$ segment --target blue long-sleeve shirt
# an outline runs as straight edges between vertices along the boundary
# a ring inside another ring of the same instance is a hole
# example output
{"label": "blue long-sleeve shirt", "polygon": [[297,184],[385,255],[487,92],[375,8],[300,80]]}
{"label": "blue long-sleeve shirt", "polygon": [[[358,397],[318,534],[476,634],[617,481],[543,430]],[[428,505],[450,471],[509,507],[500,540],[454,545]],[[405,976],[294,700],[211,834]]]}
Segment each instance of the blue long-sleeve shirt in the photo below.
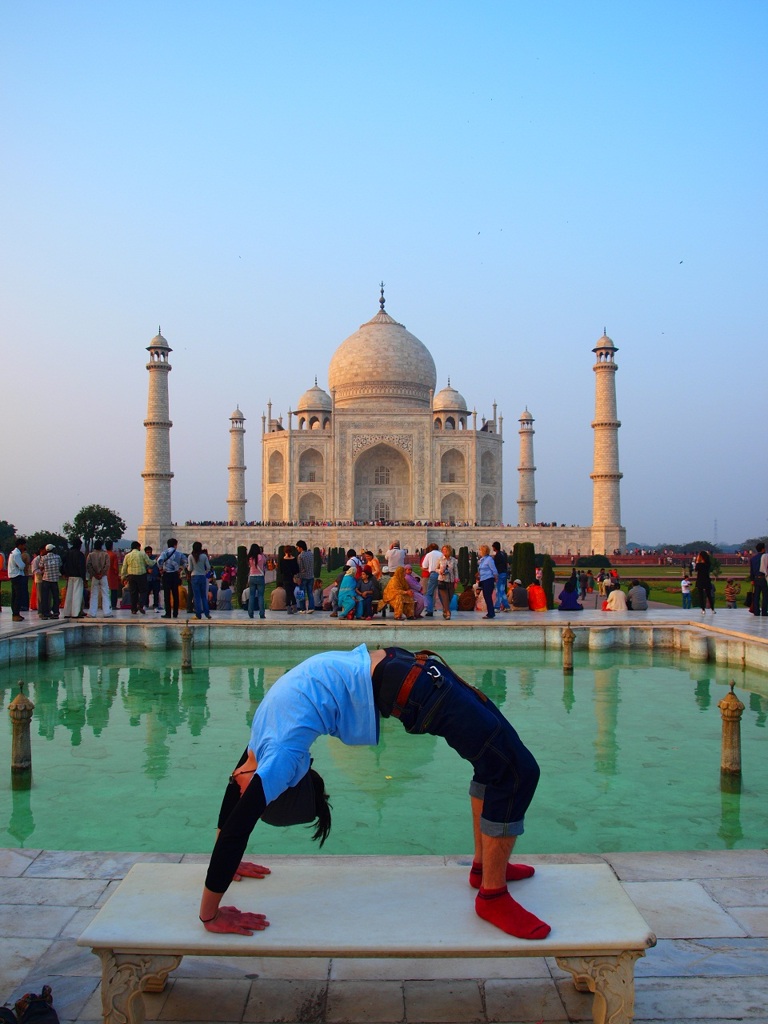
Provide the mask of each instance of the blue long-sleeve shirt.
{"label": "blue long-sleeve shirt", "polygon": [[289,787],[296,785],[310,768],[310,745],[321,735],[331,735],[350,745],[375,745],[378,741],[378,718],[373,699],[370,655],[364,643],[350,652],[324,652],[308,659],[281,676],[266,694],[255,714],[248,746],[255,756],[267,803],[271,802]]}

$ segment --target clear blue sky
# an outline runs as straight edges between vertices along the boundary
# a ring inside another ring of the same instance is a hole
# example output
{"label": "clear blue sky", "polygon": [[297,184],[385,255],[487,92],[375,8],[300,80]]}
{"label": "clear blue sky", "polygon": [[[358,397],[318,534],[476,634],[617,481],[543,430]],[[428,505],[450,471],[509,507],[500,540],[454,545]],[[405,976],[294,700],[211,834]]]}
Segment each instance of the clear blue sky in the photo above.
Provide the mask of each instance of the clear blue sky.
{"label": "clear blue sky", "polygon": [[768,531],[768,474],[765,467],[766,151],[766,63],[768,7],[764,2],[502,3],[126,2],[4,2],[0,3],[0,199],[2,210],[3,483],[0,515],[22,530],[57,529],[84,504],[100,502],[122,513],[132,536],[141,520],[147,346],[160,324],[170,347],[174,519],[225,519],[230,413],[238,404],[246,414],[247,516],[260,517],[261,416],[269,398],[285,414],[317,377],[323,387],[334,349],[377,310],[379,280],[386,281],[387,310],[429,347],[443,387],[448,377],[480,415],[490,416],[494,399],[505,421],[505,520],[516,522],[518,417],[527,405],[535,417],[538,517],[568,523],[591,522],[593,346],[605,327],[617,346],[623,520],[630,540],[646,543],[704,538],[734,543]]}

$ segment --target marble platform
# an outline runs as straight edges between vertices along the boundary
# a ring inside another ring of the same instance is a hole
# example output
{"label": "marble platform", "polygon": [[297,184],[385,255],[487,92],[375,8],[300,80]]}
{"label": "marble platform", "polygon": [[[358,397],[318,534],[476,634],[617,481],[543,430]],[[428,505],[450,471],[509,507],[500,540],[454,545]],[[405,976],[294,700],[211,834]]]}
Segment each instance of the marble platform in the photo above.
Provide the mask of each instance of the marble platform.
{"label": "marble platform", "polygon": [[[496,957],[399,959],[186,957],[161,994],[146,995],[148,1021],[231,1024],[283,1021],[311,1024],[443,1024],[495,1024],[505,1022],[561,1024],[591,1020],[592,995],[575,991],[571,977],[559,970],[553,958],[541,955],[511,961]],[[660,941],[635,966],[635,1021],[671,1024],[721,1024],[732,1021],[768,1022],[768,850],[531,856],[532,864],[607,863]],[[50,983],[62,1024],[99,1024],[101,1011],[99,960],[76,941],[134,863],[144,861],[203,863],[206,857],[159,854],[73,853],[5,849],[0,852],[0,998],[11,1001],[23,992]],[[377,865],[403,867],[403,858],[369,858],[374,871]],[[468,864],[467,858],[423,858],[427,862]],[[268,863],[275,870],[284,858],[274,857]]]}

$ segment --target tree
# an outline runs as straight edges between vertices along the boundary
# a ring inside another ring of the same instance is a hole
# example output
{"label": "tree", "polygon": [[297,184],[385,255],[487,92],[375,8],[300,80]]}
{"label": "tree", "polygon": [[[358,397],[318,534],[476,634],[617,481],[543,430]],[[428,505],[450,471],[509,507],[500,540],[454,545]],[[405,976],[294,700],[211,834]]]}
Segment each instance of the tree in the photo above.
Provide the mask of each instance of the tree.
{"label": "tree", "polygon": [[548,554],[544,556],[542,564],[542,574],[541,585],[545,592],[547,603],[547,608],[551,611],[554,607],[554,561]]}
{"label": "tree", "polygon": [[70,541],[75,537],[82,537],[86,552],[90,550],[94,540],[103,540],[111,539],[118,542],[123,536],[126,529],[126,523],[117,513],[103,506],[95,504],[84,507],[78,512],[71,523],[64,522],[62,529]]}
{"label": "tree", "polygon": [[518,542],[514,547],[514,574],[513,578],[519,578],[524,586],[528,586],[535,581],[535,552],[533,543],[529,542]]}
{"label": "tree", "polygon": [[469,554],[467,546],[461,546],[458,553],[458,571],[459,579],[463,586],[468,586],[475,581],[470,579],[469,570]]}
{"label": "tree", "polygon": [[236,595],[237,601],[241,606],[242,594],[248,585],[249,573],[249,565],[247,555],[247,548],[243,545],[237,546],[237,564],[236,587]]}
{"label": "tree", "polygon": [[63,553],[67,548],[68,543],[66,537],[50,531],[41,530],[27,536],[27,550],[31,557],[37,554],[40,548],[52,543],[59,553]]}
{"label": "tree", "polygon": [[14,525],[4,520],[0,520],[0,551],[7,552],[11,551],[15,545],[16,529]]}

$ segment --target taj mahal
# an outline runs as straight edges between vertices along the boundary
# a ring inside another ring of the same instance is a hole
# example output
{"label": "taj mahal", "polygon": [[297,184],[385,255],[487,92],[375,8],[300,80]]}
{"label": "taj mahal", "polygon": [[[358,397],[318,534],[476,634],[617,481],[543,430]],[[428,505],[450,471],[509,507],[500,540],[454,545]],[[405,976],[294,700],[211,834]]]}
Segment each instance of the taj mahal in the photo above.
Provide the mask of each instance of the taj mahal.
{"label": "taj mahal", "polygon": [[386,549],[395,537],[410,551],[432,543],[471,547],[497,539],[508,549],[519,540],[533,541],[537,551],[557,555],[576,552],[608,554],[625,547],[626,535],[620,523],[620,484],[614,342],[604,333],[593,348],[595,380],[593,519],[591,526],[542,525],[536,523],[534,420],[527,407],[519,418],[517,526],[503,526],[503,420],[495,405],[488,420],[469,410],[466,399],[450,383],[438,391],[435,363],[428,348],[385,310],[383,285],[376,314],[339,345],[329,362],[327,391],[314,382],[285,417],[272,415],[271,400],[261,418],[262,487],[259,512],[246,512],[245,414],[237,407],[230,416],[230,449],[226,519],[209,524],[175,525],[171,507],[170,410],[170,345],[160,332],[148,345],[149,392],[146,431],[143,519],[138,539],[160,550],[171,535],[186,552],[197,539],[213,554],[230,553],[257,540],[268,552],[301,536],[309,546]]}

